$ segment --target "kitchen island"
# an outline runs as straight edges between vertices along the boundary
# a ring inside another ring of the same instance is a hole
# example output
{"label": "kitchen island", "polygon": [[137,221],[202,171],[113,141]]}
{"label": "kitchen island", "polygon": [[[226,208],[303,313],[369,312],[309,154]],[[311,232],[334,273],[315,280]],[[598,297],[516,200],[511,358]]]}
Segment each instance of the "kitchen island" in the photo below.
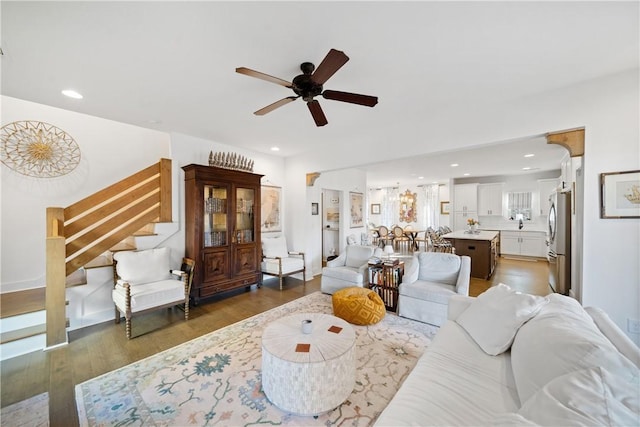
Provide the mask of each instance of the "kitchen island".
{"label": "kitchen island", "polygon": [[494,231],[481,230],[473,233],[465,231],[455,231],[441,236],[450,241],[455,249],[455,253],[460,256],[465,255],[471,257],[471,276],[487,280],[491,277],[497,263],[498,255],[498,247],[499,231]]}

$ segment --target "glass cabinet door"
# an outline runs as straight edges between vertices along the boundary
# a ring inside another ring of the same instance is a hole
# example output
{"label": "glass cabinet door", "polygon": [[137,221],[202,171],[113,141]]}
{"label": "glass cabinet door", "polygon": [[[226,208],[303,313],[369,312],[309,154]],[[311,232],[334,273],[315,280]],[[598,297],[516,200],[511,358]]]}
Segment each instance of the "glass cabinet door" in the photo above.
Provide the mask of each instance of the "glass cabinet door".
{"label": "glass cabinet door", "polygon": [[250,243],[254,241],[254,229],[255,225],[254,216],[255,190],[250,188],[244,188],[238,187],[236,190],[236,231],[235,229],[237,243]]}
{"label": "glass cabinet door", "polygon": [[227,195],[227,187],[212,185],[204,185],[204,213],[203,217],[204,243],[204,247],[214,247],[227,245],[228,227],[228,221],[227,214],[228,210]]}

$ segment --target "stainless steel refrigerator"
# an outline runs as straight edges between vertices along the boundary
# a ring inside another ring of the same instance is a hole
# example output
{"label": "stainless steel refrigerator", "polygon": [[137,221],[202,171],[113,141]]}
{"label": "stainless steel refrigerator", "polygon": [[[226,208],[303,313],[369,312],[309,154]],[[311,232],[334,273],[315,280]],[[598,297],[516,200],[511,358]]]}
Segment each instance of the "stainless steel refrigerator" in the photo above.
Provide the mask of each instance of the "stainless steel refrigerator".
{"label": "stainless steel refrigerator", "polygon": [[560,192],[558,191],[551,194],[550,199],[550,210],[548,216],[548,229],[549,249],[548,253],[549,267],[549,283],[554,292],[566,295],[569,295],[571,283],[571,192]]}

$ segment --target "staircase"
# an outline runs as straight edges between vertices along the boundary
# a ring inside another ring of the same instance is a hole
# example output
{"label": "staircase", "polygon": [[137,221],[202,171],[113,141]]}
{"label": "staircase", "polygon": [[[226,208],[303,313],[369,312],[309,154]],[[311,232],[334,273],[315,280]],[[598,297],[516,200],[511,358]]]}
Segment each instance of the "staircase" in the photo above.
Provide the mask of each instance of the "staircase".
{"label": "staircase", "polygon": [[27,340],[42,339],[44,331],[45,344],[38,347],[50,349],[67,343],[66,287],[87,284],[87,270],[112,265],[112,251],[137,249],[133,236],[151,236],[155,234],[154,223],[171,222],[171,161],[167,159],[162,160],[66,208],[47,208],[46,267],[46,287],[31,290],[0,294],[1,329],[2,358],[5,359],[5,349],[17,340]]}

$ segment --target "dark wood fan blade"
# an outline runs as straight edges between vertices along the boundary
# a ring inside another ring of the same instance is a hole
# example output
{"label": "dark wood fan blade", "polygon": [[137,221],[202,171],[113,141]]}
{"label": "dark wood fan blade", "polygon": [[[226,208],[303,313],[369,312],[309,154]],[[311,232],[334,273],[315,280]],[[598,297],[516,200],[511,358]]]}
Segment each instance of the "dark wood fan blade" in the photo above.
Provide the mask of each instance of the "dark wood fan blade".
{"label": "dark wood fan blade", "polygon": [[318,127],[328,124],[328,122],[318,101],[314,100],[306,103],[315,122]]}
{"label": "dark wood fan blade", "polygon": [[325,83],[329,78],[347,62],[349,58],[344,52],[333,49],[332,48],[313,73],[311,77],[314,82],[321,85]]}
{"label": "dark wood fan blade", "polygon": [[295,97],[291,96],[293,97],[287,97],[273,103],[253,113],[256,115],[262,116],[272,111],[293,101],[297,99],[299,97]]}
{"label": "dark wood fan blade", "polygon": [[258,78],[267,81],[290,88],[292,87],[292,83],[282,79],[263,73],[244,67],[236,68],[236,72],[242,74],[252,77]]}
{"label": "dark wood fan blade", "polygon": [[374,96],[363,95],[339,91],[325,90],[322,94],[323,97],[327,99],[351,103],[357,104],[365,106],[371,107],[375,106],[378,102],[378,98]]}

